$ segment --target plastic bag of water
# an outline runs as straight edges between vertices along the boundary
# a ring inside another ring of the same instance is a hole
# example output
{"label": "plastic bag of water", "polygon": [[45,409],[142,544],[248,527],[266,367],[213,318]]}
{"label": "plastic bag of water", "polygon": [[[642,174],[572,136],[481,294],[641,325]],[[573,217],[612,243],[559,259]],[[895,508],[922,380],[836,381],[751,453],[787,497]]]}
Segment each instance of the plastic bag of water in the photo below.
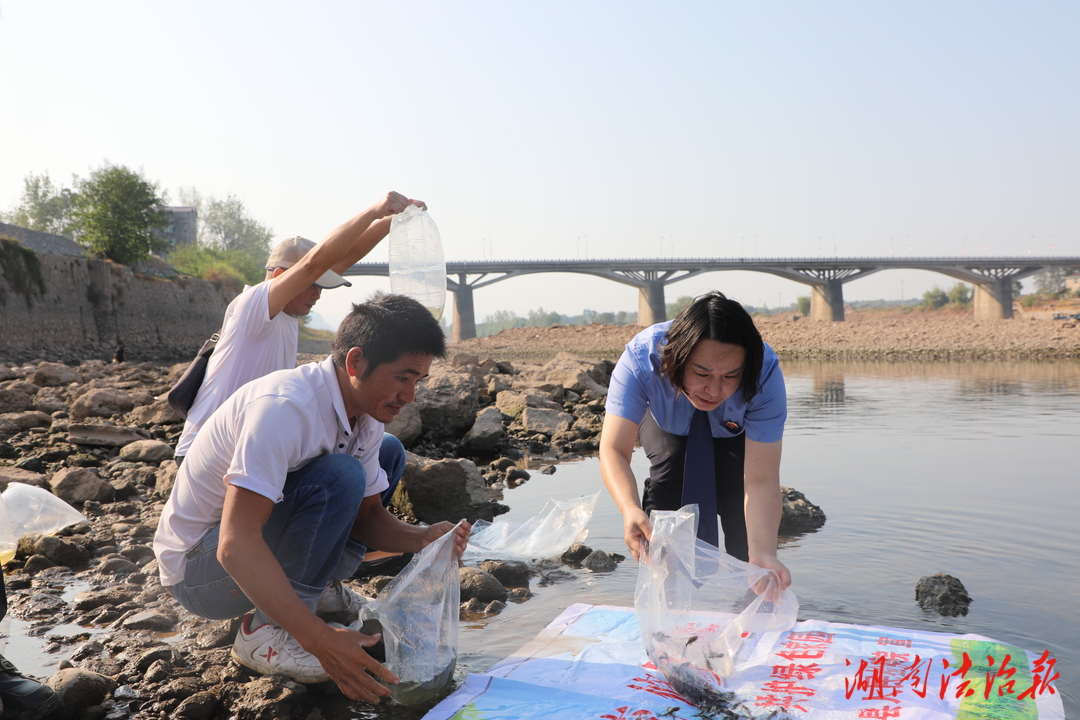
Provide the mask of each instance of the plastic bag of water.
{"label": "plastic bag of water", "polygon": [[87,521],[85,517],[74,508],[45,489],[17,482],[11,482],[0,496],[0,564],[6,563],[14,556],[18,539],[27,533],[52,534],[69,525]]}
{"label": "plastic bag of water", "polygon": [[389,272],[392,293],[410,296],[427,308],[438,321],[441,317],[445,303],[446,285],[446,269],[439,231],[427,212],[411,204],[403,211],[392,218],[388,237],[389,251]]}
{"label": "plastic bag of water", "polygon": [[352,629],[359,629],[366,620],[376,619],[381,625],[386,652],[386,666],[398,676],[400,683],[391,686],[393,700],[402,705],[414,705],[433,699],[450,686],[457,658],[460,582],[454,542],[454,531],[450,531],[418,553],[400,573],[382,590],[374,601],[365,605]]}

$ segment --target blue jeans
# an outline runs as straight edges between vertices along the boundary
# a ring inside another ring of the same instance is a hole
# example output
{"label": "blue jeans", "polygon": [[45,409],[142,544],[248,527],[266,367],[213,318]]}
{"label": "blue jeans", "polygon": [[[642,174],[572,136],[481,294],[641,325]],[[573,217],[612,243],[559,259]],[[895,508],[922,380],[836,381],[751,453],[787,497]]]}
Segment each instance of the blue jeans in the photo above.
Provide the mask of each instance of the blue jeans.
{"label": "blue jeans", "polygon": [[[263,529],[263,537],[284,571],[298,597],[314,611],[318,599],[330,580],[348,578],[360,564],[366,549],[350,536],[367,483],[363,465],[351,455],[332,454],[317,458],[286,477],[282,501],[276,504]],[[174,598],[192,614],[212,619],[237,618],[255,607],[217,559],[220,524],[216,524],[188,553],[184,580],[171,587]],[[406,454],[399,440],[384,433],[378,463],[387,474],[390,487],[380,495],[384,507],[388,504],[404,470]]]}

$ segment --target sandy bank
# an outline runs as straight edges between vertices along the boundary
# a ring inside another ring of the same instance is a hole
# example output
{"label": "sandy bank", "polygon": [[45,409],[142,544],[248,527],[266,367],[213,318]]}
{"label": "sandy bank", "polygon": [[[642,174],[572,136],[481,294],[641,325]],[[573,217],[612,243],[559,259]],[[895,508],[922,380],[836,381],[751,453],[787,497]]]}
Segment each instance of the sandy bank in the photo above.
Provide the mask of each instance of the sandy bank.
{"label": "sandy bank", "polygon": [[[755,319],[764,338],[783,358],[905,360],[981,360],[1080,359],[1080,322],[1052,320],[1047,313],[1033,313],[1006,320],[976,322],[969,313],[902,311],[857,312],[848,310],[845,322],[828,323],[794,318],[793,314],[759,317]],[[577,327],[555,325],[545,328],[517,328],[484,338],[472,339],[452,345],[452,351],[472,353],[484,357],[532,362],[544,361],[560,352],[615,359],[621,354],[623,346],[640,328],[636,326],[592,325]]]}

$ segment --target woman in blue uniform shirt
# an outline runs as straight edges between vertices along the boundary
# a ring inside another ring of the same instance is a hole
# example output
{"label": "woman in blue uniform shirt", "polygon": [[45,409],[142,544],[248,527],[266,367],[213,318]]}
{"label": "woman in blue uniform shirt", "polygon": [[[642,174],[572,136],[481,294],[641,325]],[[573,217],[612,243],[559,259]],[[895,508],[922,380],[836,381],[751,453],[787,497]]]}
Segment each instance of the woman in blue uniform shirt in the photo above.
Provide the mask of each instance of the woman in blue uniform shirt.
{"label": "woman in blue uniform shirt", "polygon": [[[777,572],[785,589],[790,583],[790,571],[777,559],[777,534],[781,511],[779,475],[783,429],[786,418],[786,390],[775,352],[766,344],[743,306],[716,291],[695,299],[672,321],[651,326],[630,340],[612,375],[599,451],[603,481],[622,514],[626,544],[637,559],[651,535],[650,512],[655,509],[676,510],[689,501],[708,508],[713,490],[705,485],[712,478],[727,554]],[[638,437],[652,467],[641,498],[629,463]],[[715,515],[699,518],[699,537],[718,545]],[[684,470],[690,466],[689,483],[684,483]]]}

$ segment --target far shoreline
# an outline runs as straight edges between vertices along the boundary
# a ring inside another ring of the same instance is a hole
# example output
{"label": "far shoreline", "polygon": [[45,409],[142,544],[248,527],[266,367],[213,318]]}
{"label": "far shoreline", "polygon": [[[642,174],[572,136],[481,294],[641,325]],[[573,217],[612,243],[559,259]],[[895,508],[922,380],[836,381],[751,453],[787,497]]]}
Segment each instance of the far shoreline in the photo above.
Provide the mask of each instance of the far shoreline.
{"label": "far shoreline", "polygon": [[[781,359],[821,361],[852,360],[885,362],[1034,361],[1080,360],[1080,321],[1053,320],[1051,311],[1018,312],[1012,320],[975,321],[971,311],[936,310],[930,311],[895,309],[847,310],[845,322],[820,322],[790,313],[754,316],[764,339]],[[509,329],[488,337],[471,339],[450,345],[450,352],[540,365],[561,352],[584,357],[617,360],[626,344],[642,327],[591,324],[584,326],[558,325]]]}

